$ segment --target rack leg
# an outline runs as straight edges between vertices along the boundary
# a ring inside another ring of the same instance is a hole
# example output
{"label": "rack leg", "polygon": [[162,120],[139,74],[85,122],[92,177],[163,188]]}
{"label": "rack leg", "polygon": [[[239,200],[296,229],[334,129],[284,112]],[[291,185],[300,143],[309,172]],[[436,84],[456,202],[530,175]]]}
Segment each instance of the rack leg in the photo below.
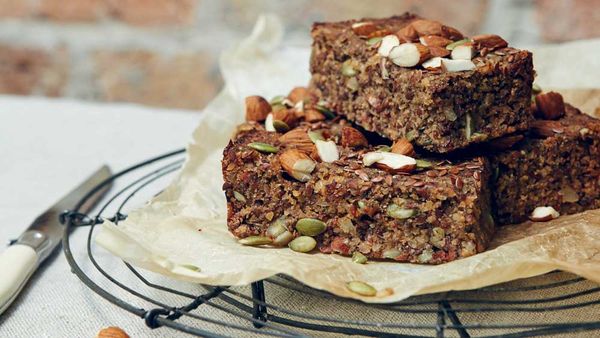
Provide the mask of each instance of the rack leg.
{"label": "rack leg", "polygon": [[[265,295],[263,281],[253,282],[251,286],[252,288],[252,293],[253,299],[265,303]],[[265,322],[267,321],[267,307],[255,301],[253,303],[253,318]],[[259,323],[254,323],[255,328],[261,328],[264,326]]]}

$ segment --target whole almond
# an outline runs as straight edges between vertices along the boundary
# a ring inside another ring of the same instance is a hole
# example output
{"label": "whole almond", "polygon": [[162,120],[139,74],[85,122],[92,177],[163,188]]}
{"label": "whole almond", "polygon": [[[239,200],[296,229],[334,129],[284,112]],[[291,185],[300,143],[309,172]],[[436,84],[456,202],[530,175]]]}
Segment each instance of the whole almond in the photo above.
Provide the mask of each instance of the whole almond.
{"label": "whole almond", "polygon": [[535,96],[536,109],[535,112],[537,117],[549,120],[555,120],[561,118],[565,113],[565,107],[563,98],[561,94],[554,92],[549,92],[545,93],[541,93]]}
{"label": "whole almond", "polygon": [[267,100],[260,96],[249,96],[245,98],[246,121],[252,121],[261,122],[265,120],[267,116],[272,110],[271,106]]}
{"label": "whole almond", "polygon": [[419,38],[419,41],[424,45],[430,48],[433,47],[442,47],[445,49],[446,46],[453,42],[453,41],[444,37],[435,35],[426,35],[428,36],[423,36]]}
{"label": "whole almond", "polygon": [[291,128],[294,128],[296,125],[298,121],[298,117],[297,117],[294,109],[282,109],[272,113],[273,115],[273,120],[276,121],[281,121],[288,125],[290,129]]}
{"label": "whole almond", "polygon": [[415,30],[419,36],[436,35],[441,36],[443,35],[442,24],[436,21],[428,20],[420,19],[422,20],[416,20],[411,23],[411,25]]}
{"label": "whole almond", "polygon": [[402,43],[403,42],[414,42],[418,41],[419,37],[418,33],[417,32],[414,27],[410,24],[400,29],[396,34],[396,35]]}
{"label": "whole almond", "polygon": [[372,22],[366,21],[368,22],[359,22],[352,24],[352,29],[354,33],[361,37],[365,38],[369,37],[369,35],[378,30],[377,26]]}
{"label": "whole almond", "polygon": [[303,101],[307,103],[316,101],[314,94],[313,94],[305,87],[294,87],[290,92],[287,97],[294,105],[300,101]]}
{"label": "whole almond", "polygon": [[108,327],[101,330],[97,333],[96,338],[129,338],[129,336],[125,331],[118,327]]}
{"label": "whole almond", "polygon": [[392,32],[387,29],[383,28],[385,29],[380,29],[372,32],[366,37],[369,39],[375,38],[379,38],[392,34]]}
{"label": "whole almond", "polygon": [[413,157],[415,156],[415,152],[413,146],[409,140],[404,138],[401,138],[396,141],[392,146],[390,151],[394,153],[408,156]]}
{"label": "whole almond", "polygon": [[450,55],[451,51],[447,50],[445,47],[441,47],[433,46],[432,47],[428,47],[430,52],[431,56],[436,57],[445,57],[449,55]]}
{"label": "whole almond", "polygon": [[486,34],[482,35],[477,35],[472,37],[473,44],[476,49],[481,50],[485,49],[489,51],[501,48],[507,47],[508,43],[504,39],[497,35],[491,34]]}
{"label": "whole almond", "polygon": [[297,128],[289,131],[281,136],[280,136],[279,140],[282,145],[287,148],[292,148],[297,149],[307,154],[310,154],[316,150],[316,148],[309,136],[307,130],[301,128]]}
{"label": "whole almond", "polygon": [[279,155],[279,160],[282,167],[290,176],[296,179],[301,182],[307,182],[311,177],[310,175],[315,168],[316,164],[308,155],[301,151],[297,149],[287,149]]}
{"label": "whole almond", "polygon": [[394,47],[390,52],[389,59],[395,64],[402,67],[412,67],[418,65],[422,63],[431,57],[429,50],[427,47],[419,43],[403,43],[398,46]]}
{"label": "whole almond", "polygon": [[313,108],[310,108],[305,110],[305,116],[304,114],[305,121],[310,122],[315,122],[322,121],[326,119],[325,115],[318,110]]}
{"label": "whole almond", "polygon": [[341,128],[341,145],[345,147],[352,147],[367,146],[368,142],[364,135],[361,132],[354,128],[346,126]]}
{"label": "whole almond", "polygon": [[443,25],[445,26],[442,26],[442,32],[443,32],[442,36],[443,36],[454,41],[457,40],[463,39],[463,37],[464,37],[462,33],[456,29],[452,27]]}

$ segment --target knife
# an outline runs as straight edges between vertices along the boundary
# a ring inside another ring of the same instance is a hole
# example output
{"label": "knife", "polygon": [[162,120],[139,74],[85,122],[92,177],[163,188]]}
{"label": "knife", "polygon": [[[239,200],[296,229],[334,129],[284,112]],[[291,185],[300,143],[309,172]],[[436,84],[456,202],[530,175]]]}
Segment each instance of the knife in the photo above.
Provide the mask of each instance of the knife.
{"label": "knife", "polygon": [[[0,253],[0,315],[4,312],[14,300],[25,285],[38,266],[51,254],[61,241],[65,227],[59,222],[59,217],[64,211],[75,207],[78,202],[90,191],[111,176],[111,170],[105,165],[92,174],[89,178],[47,210],[37,217],[24,233],[2,253]],[[80,207],[79,211],[85,213],[91,210],[94,206],[111,187],[111,181],[96,192]]]}

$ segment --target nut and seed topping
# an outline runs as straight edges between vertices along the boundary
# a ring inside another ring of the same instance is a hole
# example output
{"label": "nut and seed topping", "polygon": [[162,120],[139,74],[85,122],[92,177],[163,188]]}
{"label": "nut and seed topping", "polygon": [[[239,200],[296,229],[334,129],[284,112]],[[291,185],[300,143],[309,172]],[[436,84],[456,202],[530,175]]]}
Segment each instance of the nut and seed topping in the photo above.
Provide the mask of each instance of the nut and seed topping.
{"label": "nut and seed topping", "polygon": [[246,199],[244,195],[237,191],[233,191],[234,198],[238,201],[244,203],[246,203]]}
{"label": "nut and seed topping", "polygon": [[305,236],[316,236],[322,233],[326,230],[327,226],[325,223],[320,220],[312,218],[303,218],[298,220],[296,224],[296,230],[301,234]]}
{"label": "nut and seed topping", "polygon": [[363,296],[371,297],[376,295],[377,291],[375,288],[368,284],[364,282],[360,281],[351,281],[346,284],[347,289],[352,292],[357,294]]}
{"label": "nut and seed topping", "polygon": [[279,137],[279,140],[282,145],[287,148],[294,148],[299,150],[307,154],[311,154],[312,152],[316,150],[314,144],[310,138],[308,133],[305,129],[298,128],[291,130]]}
{"label": "nut and seed topping", "polygon": [[281,165],[286,172],[292,177],[301,182],[308,182],[311,178],[311,174],[314,170],[317,164],[305,153],[297,149],[288,149],[279,155],[279,160]]}
{"label": "nut and seed topping", "polygon": [[310,91],[305,87],[294,87],[290,92],[287,97],[294,105],[298,103],[299,102],[306,102],[304,103],[314,102],[314,95],[310,93]]}
{"label": "nut and seed topping", "polygon": [[323,141],[325,140],[323,136],[321,131],[308,131],[307,133],[310,140],[314,143],[319,140]]}
{"label": "nut and seed topping", "polygon": [[446,49],[452,51],[453,49],[466,43],[470,43],[472,41],[469,39],[463,39],[451,43],[446,46]]}
{"label": "nut and seed topping", "polygon": [[420,43],[425,46],[430,47],[445,47],[453,42],[451,40],[441,36],[435,35],[426,35],[428,36],[423,36],[419,38]]}
{"label": "nut and seed topping", "polygon": [[339,153],[335,142],[331,141],[316,140],[315,143],[319,157],[321,161],[329,163],[339,160]]}
{"label": "nut and seed topping", "polygon": [[393,218],[398,219],[407,219],[412,217],[416,215],[417,213],[415,209],[411,209],[403,208],[395,204],[390,204],[387,208],[387,215]]}
{"label": "nut and seed topping", "polygon": [[392,48],[388,56],[393,63],[399,66],[404,67],[412,67],[421,64],[431,56],[428,48],[420,43],[404,43],[399,45]]}
{"label": "nut and seed topping", "polygon": [[262,236],[248,236],[250,237],[243,238],[238,240],[238,243],[248,246],[255,246],[271,244],[272,243],[272,239],[268,237]]}
{"label": "nut and seed topping", "polygon": [[400,41],[396,35],[389,35],[382,38],[380,46],[378,50],[378,54],[383,57],[388,57],[390,53],[393,48],[400,45]]}
{"label": "nut and seed topping", "polygon": [[494,51],[492,50],[503,48],[508,46],[508,43],[504,39],[497,35],[489,34],[485,34],[483,35],[477,35],[472,37],[471,39],[474,45],[477,50],[483,50],[485,49],[489,51]]}
{"label": "nut and seed topping", "polygon": [[341,71],[342,75],[346,76],[347,77],[352,77],[358,74],[357,73],[357,72],[355,68],[354,69],[354,64],[353,60],[349,59],[345,61],[344,61],[342,65]]}
{"label": "nut and seed topping", "polygon": [[304,118],[306,122],[311,122],[311,123],[325,120],[326,116],[318,110],[313,108],[310,108],[305,111],[305,115]]}
{"label": "nut and seed topping", "polygon": [[352,254],[352,260],[354,263],[361,264],[366,264],[368,260],[366,256],[361,253],[357,251]]}
{"label": "nut and seed topping", "polygon": [[370,36],[370,35],[378,30],[377,26],[372,22],[366,21],[368,22],[361,22],[353,23],[351,27],[355,34],[356,34],[360,37],[365,38]]}
{"label": "nut and seed topping", "polygon": [[451,58],[454,60],[470,60],[473,58],[474,54],[474,49],[472,45],[468,43],[467,43],[455,47],[452,51],[451,54]]}
{"label": "nut and seed topping", "polygon": [[249,147],[263,153],[276,153],[280,150],[278,148],[272,145],[266,143],[260,142],[253,142],[248,144],[248,148]]}
{"label": "nut and seed topping", "polygon": [[551,220],[559,217],[561,215],[551,206],[544,206],[540,207],[536,207],[530,216],[530,219],[535,222],[543,222]]}
{"label": "nut and seed topping", "polygon": [[433,167],[433,163],[429,161],[421,159],[416,159],[416,167],[419,168],[429,168]]}
{"label": "nut and seed topping", "polygon": [[316,247],[317,243],[315,239],[309,236],[300,236],[288,243],[288,247],[292,250],[298,252],[306,253],[311,251]]}
{"label": "nut and seed topping", "polygon": [[393,173],[402,172],[411,172],[416,166],[416,161],[414,158],[404,155],[394,153],[390,152],[384,152],[379,151],[375,152],[371,152],[364,154],[363,159],[363,163],[366,167],[375,164],[382,169],[389,171]]}
{"label": "nut and seed topping", "polygon": [[404,138],[403,138],[396,140],[396,141],[392,146],[390,150],[393,153],[414,157],[415,153],[414,148],[410,141]]}
{"label": "nut and seed topping", "polygon": [[272,110],[271,105],[263,97],[259,96],[249,96],[245,98],[245,107],[246,121],[252,121],[261,122],[265,120],[267,116]]}
{"label": "nut and seed topping", "polygon": [[365,136],[358,130],[352,127],[344,126],[341,130],[341,145],[344,147],[355,147],[368,146],[368,142]]}
{"label": "nut and seed topping", "polygon": [[535,101],[537,109],[534,113],[537,117],[549,120],[557,120],[565,114],[565,107],[562,95],[558,93],[550,91],[552,92],[542,93],[535,96]]}
{"label": "nut and seed topping", "polygon": [[442,69],[448,72],[455,72],[472,70],[472,69],[476,68],[475,64],[470,60],[457,60],[442,58],[441,62],[442,64]]}

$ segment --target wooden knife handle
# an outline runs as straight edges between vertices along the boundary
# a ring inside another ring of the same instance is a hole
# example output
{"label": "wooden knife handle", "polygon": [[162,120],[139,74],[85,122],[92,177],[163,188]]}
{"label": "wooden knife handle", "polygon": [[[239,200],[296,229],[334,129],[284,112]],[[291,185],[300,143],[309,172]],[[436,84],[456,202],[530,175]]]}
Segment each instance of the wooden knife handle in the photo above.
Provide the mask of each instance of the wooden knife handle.
{"label": "wooden knife handle", "polygon": [[27,245],[19,244],[15,244],[8,247],[5,251],[0,254],[0,314],[3,313],[17,296],[37,266],[38,258],[34,249]]}

